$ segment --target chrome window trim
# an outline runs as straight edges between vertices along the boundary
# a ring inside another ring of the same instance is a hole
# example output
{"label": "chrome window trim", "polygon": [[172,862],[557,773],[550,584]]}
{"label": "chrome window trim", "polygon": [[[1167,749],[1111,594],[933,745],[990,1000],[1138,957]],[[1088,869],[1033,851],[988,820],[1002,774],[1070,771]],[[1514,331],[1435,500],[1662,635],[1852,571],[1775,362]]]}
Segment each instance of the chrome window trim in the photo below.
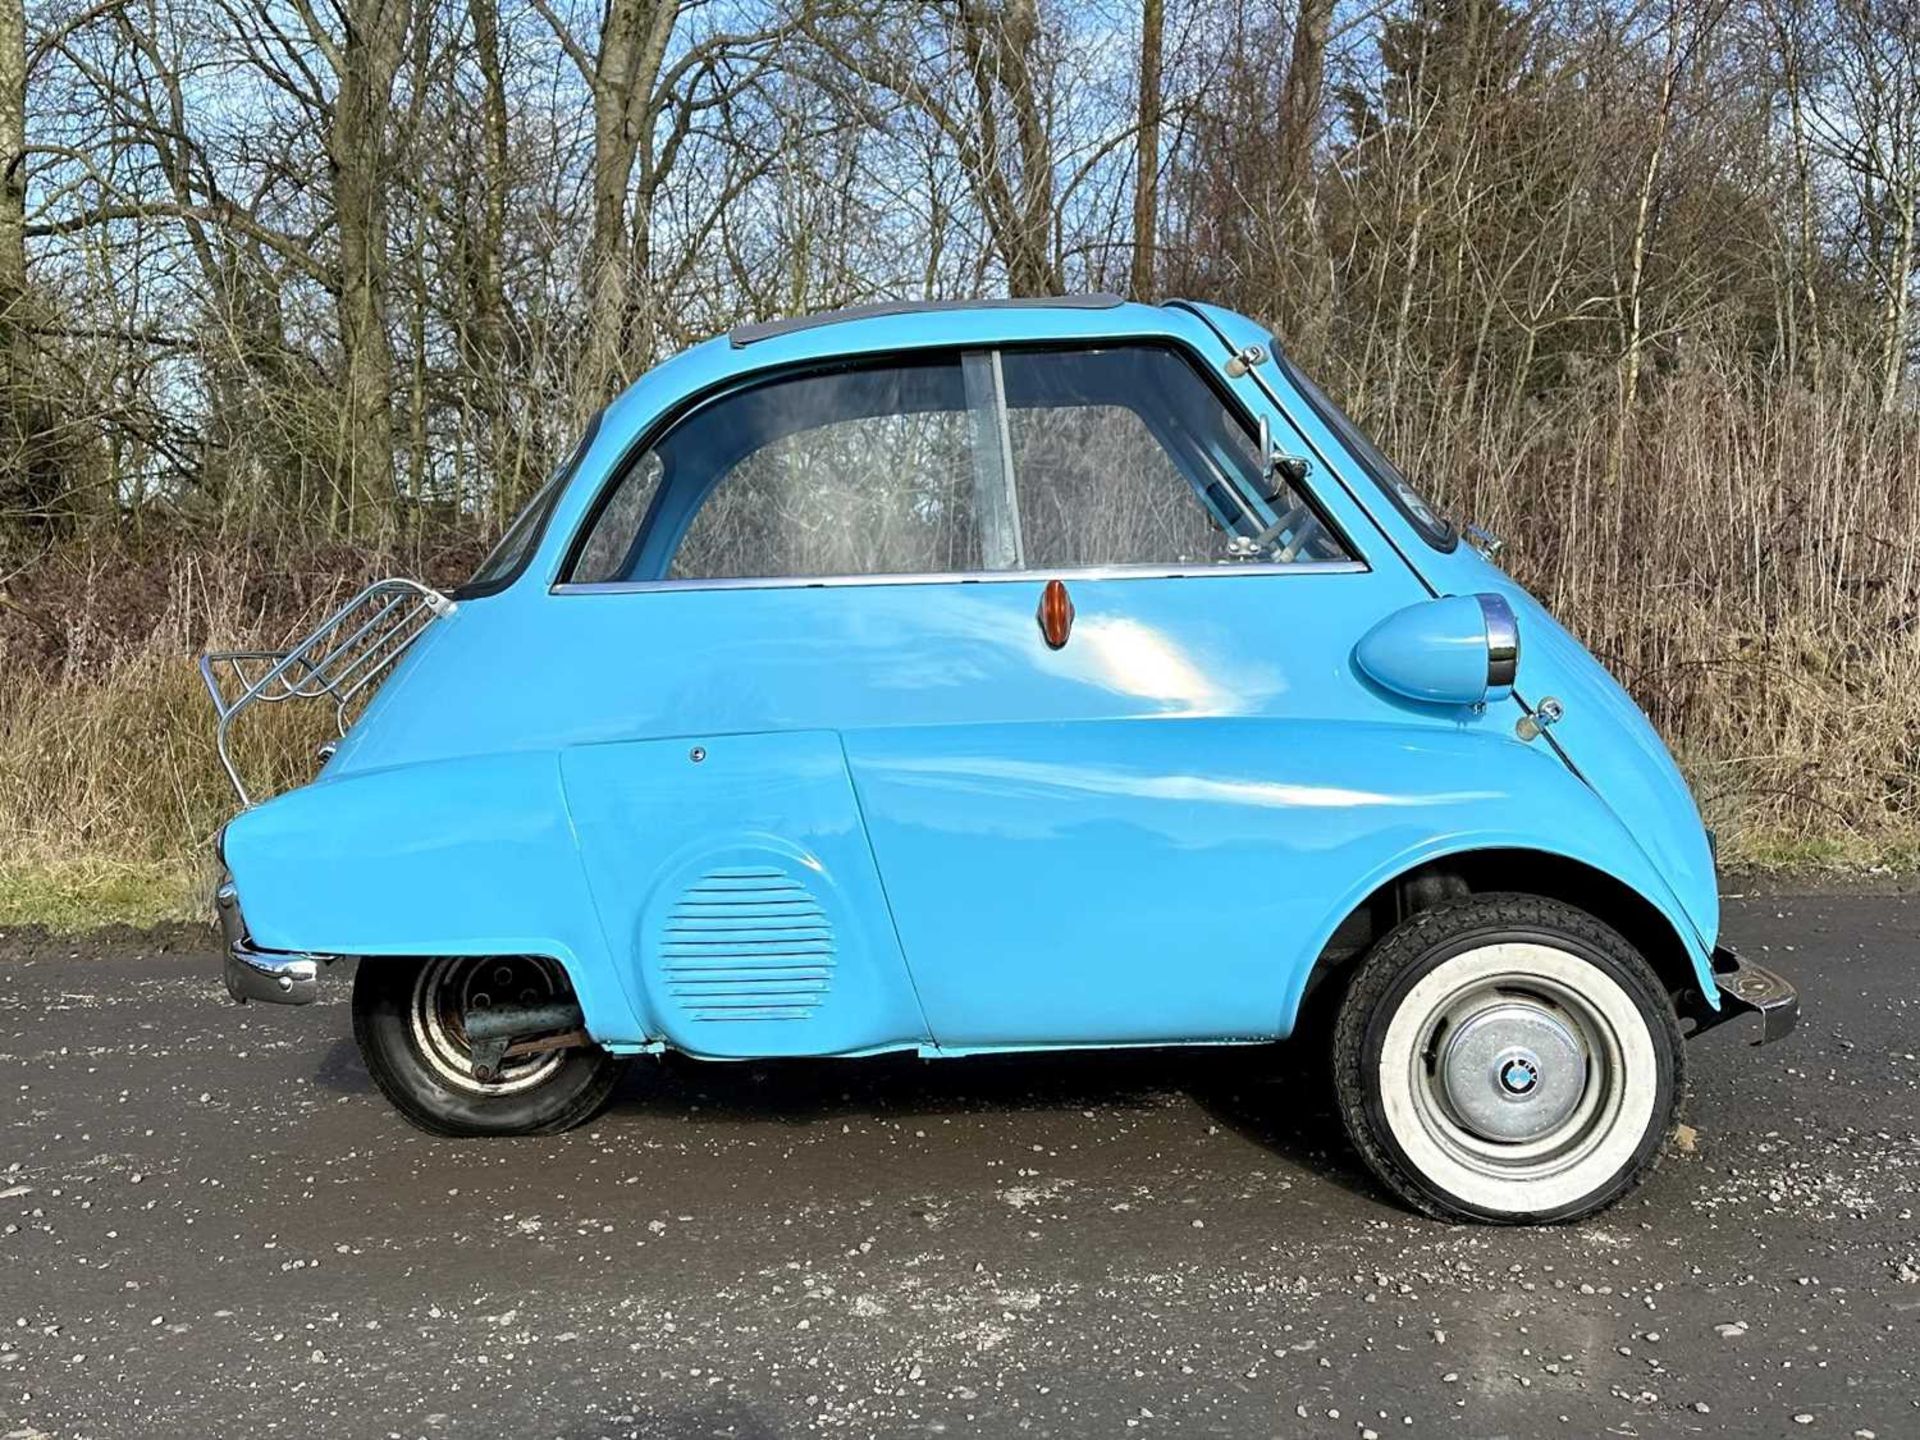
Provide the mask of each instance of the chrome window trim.
{"label": "chrome window trim", "polygon": [[1370,573],[1371,567],[1361,560],[1313,561],[1266,563],[1223,562],[1171,567],[1158,565],[1064,568],[1052,570],[1021,570],[806,577],[741,577],[615,582],[559,582],[550,588],[553,595],[630,594],[682,591],[762,589],[798,589],[947,584],[1043,583],[1052,579],[1081,582],[1116,580],[1194,579],[1218,577],[1304,574],[1345,575]]}

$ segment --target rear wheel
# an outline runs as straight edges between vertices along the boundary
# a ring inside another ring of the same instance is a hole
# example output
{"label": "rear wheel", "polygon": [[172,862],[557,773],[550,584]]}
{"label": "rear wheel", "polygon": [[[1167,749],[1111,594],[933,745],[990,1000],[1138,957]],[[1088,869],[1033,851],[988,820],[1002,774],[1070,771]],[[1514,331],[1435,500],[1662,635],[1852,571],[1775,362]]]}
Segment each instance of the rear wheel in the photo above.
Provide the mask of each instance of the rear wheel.
{"label": "rear wheel", "polygon": [[1334,1038],[1336,1086],[1348,1135],[1377,1177],[1411,1206],[1434,1216],[1521,1224],[1573,1220],[1599,1211],[1637,1185],[1654,1166],[1676,1123],[1684,1092],[1683,1047],[1669,998],[1650,966],[1618,933],[1580,910],[1535,896],[1479,896],[1417,914],[1386,937],[1359,966],[1340,1008]]}
{"label": "rear wheel", "polygon": [[573,999],[570,985],[560,965],[539,956],[366,959],[358,965],[353,992],[354,1030],[365,1063],[376,1085],[410,1123],[431,1133],[455,1137],[557,1133],[593,1118],[610,1098],[627,1063],[592,1044],[507,1057],[488,1079],[479,1078],[464,1027],[468,1013],[500,1004],[540,1005]]}

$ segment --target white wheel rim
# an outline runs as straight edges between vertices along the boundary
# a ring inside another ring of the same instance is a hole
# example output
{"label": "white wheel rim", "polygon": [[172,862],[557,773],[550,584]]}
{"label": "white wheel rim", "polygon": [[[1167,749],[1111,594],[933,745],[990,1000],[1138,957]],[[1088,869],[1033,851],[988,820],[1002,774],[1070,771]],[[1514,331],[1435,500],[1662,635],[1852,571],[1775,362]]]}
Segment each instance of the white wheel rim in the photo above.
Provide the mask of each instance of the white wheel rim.
{"label": "white wheel rim", "polygon": [[537,1004],[572,995],[564,974],[555,963],[540,957],[439,957],[424,964],[417,973],[409,1005],[409,1024],[415,1048],[437,1080],[467,1094],[501,1097],[523,1092],[544,1083],[565,1062],[567,1052],[555,1050],[504,1061],[496,1080],[481,1081],[474,1073],[464,1022],[468,1011],[503,1003]]}
{"label": "white wheel rim", "polygon": [[1601,1189],[1631,1161],[1654,1119],[1658,1096],[1657,1058],[1650,1027],[1626,989],[1599,967],[1565,950],[1537,942],[1504,942],[1464,951],[1436,965],[1407,992],[1390,1017],[1375,1078],[1388,1130],[1406,1158],[1427,1180],[1468,1206],[1497,1214],[1538,1214],[1568,1208]]}

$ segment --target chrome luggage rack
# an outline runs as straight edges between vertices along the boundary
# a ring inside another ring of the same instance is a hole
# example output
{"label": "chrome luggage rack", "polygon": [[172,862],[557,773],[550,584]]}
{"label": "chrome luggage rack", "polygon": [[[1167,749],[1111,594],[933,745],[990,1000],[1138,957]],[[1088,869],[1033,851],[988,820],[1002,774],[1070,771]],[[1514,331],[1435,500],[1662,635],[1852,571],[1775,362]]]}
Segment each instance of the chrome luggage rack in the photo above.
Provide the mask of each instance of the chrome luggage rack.
{"label": "chrome luggage rack", "polygon": [[200,658],[199,669],[217,712],[216,743],[219,757],[244,808],[254,804],[229,750],[229,737],[235,719],[257,701],[276,703],[293,699],[332,698],[338,731],[345,736],[350,703],[386,672],[434,619],[454,613],[455,601],[433,589],[410,579],[388,578],[369,585],[335,611],[304,638],[285,651],[243,650],[209,652]]}

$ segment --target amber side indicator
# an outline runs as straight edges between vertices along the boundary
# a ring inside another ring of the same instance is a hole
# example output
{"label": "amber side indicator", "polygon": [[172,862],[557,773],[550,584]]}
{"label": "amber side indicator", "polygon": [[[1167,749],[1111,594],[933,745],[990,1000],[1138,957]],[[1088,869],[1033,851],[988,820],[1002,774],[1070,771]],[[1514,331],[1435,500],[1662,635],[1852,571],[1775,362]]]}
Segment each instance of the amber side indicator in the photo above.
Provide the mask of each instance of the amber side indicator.
{"label": "amber side indicator", "polygon": [[1047,644],[1052,649],[1060,649],[1068,642],[1074,618],[1074,607],[1064,583],[1057,579],[1048,581],[1042,592],[1037,613],[1037,619]]}

